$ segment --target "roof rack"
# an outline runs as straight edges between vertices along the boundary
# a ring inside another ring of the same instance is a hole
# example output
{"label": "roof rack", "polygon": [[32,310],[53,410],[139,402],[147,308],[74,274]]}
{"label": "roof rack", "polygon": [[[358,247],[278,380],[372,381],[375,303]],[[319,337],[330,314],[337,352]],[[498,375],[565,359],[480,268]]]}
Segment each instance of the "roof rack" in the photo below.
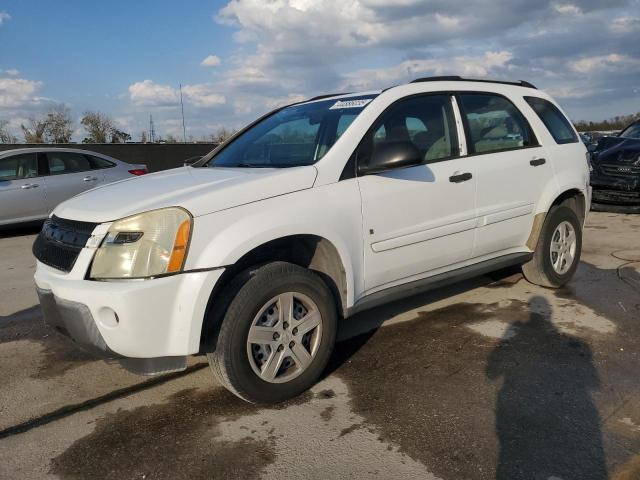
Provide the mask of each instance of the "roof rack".
{"label": "roof rack", "polygon": [[435,76],[431,77],[426,77],[415,79],[409,83],[415,83],[437,81],[461,81],[472,82],[493,83],[519,86],[536,89],[534,85],[526,81],[521,80],[517,81],[506,81],[498,80],[482,79],[478,79],[464,78],[460,76]]}
{"label": "roof rack", "polygon": [[316,96],[306,100],[303,102],[308,102],[322,99],[327,98],[343,95],[347,95],[351,92],[344,92],[342,93],[325,94],[317,96]]}

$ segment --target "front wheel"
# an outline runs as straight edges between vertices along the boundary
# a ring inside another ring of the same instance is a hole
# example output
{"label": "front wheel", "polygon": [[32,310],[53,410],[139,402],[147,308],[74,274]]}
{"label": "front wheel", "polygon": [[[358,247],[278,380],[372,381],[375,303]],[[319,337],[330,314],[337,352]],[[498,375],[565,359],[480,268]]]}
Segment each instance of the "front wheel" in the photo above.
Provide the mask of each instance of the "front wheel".
{"label": "front wheel", "polygon": [[319,378],[327,364],[335,342],[337,319],[336,305],[331,292],[321,278],[313,272],[293,264],[282,262],[273,262],[242,274],[236,283],[234,295],[224,316],[214,352],[207,355],[213,370],[224,386],[243,399],[255,403],[275,403],[294,397],[311,387]]}
{"label": "front wheel", "polygon": [[523,274],[529,282],[549,288],[559,288],[568,282],[574,274],[579,262],[582,243],[582,229],[580,221],[574,210],[566,206],[561,205],[550,210],[546,218],[532,259],[522,266]]}

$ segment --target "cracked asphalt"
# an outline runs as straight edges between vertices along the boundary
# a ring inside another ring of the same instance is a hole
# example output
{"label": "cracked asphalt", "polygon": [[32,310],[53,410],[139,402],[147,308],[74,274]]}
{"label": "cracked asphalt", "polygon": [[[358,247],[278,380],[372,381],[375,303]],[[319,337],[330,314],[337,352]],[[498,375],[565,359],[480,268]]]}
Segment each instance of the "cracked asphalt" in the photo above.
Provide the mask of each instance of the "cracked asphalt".
{"label": "cracked asphalt", "polygon": [[285,404],[267,408],[245,404],[217,384],[203,358],[193,358],[186,372],[153,379],[138,377],[82,353],[43,325],[32,282],[35,263],[30,251],[35,229],[0,232],[0,478],[122,479],[277,478],[365,478],[586,480],[591,479],[640,480],[640,216],[591,212],[586,225],[581,266],[571,283],[556,292],[528,284],[516,270],[478,278],[359,314],[341,324],[337,348],[324,378],[310,391]]}

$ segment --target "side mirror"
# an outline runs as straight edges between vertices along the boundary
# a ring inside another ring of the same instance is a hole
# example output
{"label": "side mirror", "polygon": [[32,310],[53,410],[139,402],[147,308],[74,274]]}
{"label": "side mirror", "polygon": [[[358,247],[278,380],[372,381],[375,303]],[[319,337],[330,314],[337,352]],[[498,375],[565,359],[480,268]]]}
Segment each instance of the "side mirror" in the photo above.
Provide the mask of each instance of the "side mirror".
{"label": "side mirror", "polygon": [[410,167],[419,165],[423,163],[424,159],[417,147],[412,142],[406,141],[401,141],[397,142],[385,142],[375,147],[367,164],[359,164],[357,172],[361,175],[374,174],[389,170]]}

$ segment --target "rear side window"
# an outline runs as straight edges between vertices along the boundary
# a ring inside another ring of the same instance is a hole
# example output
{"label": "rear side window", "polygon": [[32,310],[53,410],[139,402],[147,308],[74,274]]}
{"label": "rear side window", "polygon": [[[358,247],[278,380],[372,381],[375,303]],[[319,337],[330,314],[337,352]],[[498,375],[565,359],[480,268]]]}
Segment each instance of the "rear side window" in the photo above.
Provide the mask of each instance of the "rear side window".
{"label": "rear side window", "polygon": [[49,171],[51,175],[62,174],[86,171],[90,170],[91,168],[88,158],[84,155],[76,153],[62,152],[48,152],[47,155],[48,159]]}
{"label": "rear side window", "polygon": [[506,98],[498,95],[488,94],[472,94],[459,94],[461,106],[466,120],[469,146],[470,153],[488,153],[527,147],[537,144],[526,120],[519,110]]}
{"label": "rear side window", "polygon": [[37,168],[36,153],[27,153],[12,156],[0,159],[0,181],[16,180],[29,178],[37,176]]}
{"label": "rear side window", "polygon": [[524,97],[527,102],[540,118],[552,136],[557,144],[577,143],[579,140],[572,127],[569,121],[554,104],[544,99],[537,97]]}
{"label": "rear side window", "polygon": [[92,169],[99,169],[110,168],[115,166],[115,164],[99,157],[94,156],[86,155],[89,161],[90,165]]}

